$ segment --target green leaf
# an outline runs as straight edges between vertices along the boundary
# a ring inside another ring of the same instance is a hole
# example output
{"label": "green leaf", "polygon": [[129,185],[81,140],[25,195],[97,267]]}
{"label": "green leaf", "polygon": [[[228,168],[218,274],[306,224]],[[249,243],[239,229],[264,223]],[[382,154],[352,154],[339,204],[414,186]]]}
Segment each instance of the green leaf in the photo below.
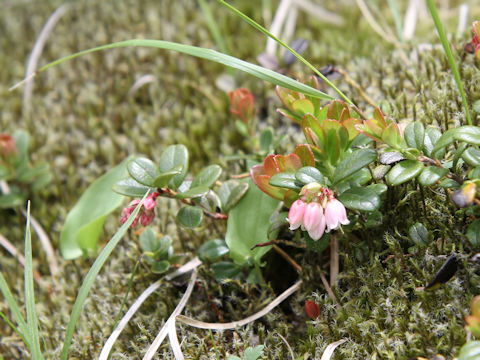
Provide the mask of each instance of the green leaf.
{"label": "green leaf", "polygon": [[478,166],[473,169],[469,171],[468,176],[469,179],[471,180],[480,179],[480,166]]}
{"label": "green leaf", "polygon": [[24,197],[20,194],[16,193],[12,193],[5,195],[0,195],[0,209],[3,208],[13,208],[24,204]]}
{"label": "green leaf", "polygon": [[143,185],[139,183],[135,180],[131,178],[127,178],[119,181],[113,185],[112,190],[117,193],[125,196],[136,197],[143,197],[144,194],[153,188]]}
{"label": "green leaf", "polygon": [[384,184],[378,183],[380,184],[372,184],[367,186],[366,188],[370,189],[374,191],[379,195],[381,195],[387,191],[388,190],[388,186]]}
{"label": "green leaf", "polygon": [[383,130],[382,135],[382,140],[391,147],[395,149],[400,149],[406,147],[405,141],[404,140],[401,136],[398,126],[395,122],[392,122]]}
{"label": "green leaf", "polygon": [[30,136],[26,131],[22,130],[17,130],[12,136],[13,140],[14,139],[17,151],[17,154],[13,164],[15,168],[23,167],[27,166],[28,160],[28,151],[30,140]]}
{"label": "green leaf", "polygon": [[317,168],[309,166],[307,166],[300,169],[295,173],[295,177],[297,181],[305,185],[310,183],[315,182],[322,184],[324,183],[324,179],[322,174]]}
{"label": "green leaf", "polygon": [[267,235],[269,227],[269,221],[270,217],[280,202],[263,193],[249,178],[249,188],[246,194],[230,212],[227,223],[226,242],[230,249],[230,257],[238,264],[245,264],[251,257],[258,264],[262,256],[269,251],[271,247],[261,247],[251,250],[254,245],[268,241]]}
{"label": "green leaf", "polygon": [[75,205],[69,212],[66,218],[60,237],[60,248],[62,256],[67,260],[76,258],[80,256],[86,251],[91,250],[96,251],[98,239],[102,231],[103,225],[106,217],[121,205],[125,198],[112,190],[112,185],[127,175],[126,165],[129,160],[128,158],[93,182],[86,190]]}
{"label": "green leaf", "polygon": [[458,360],[477,360],[480,356],[480,341],[470,341],[461,347],[458,358]]}
{"label": "green leaf", "polygon": [[140,235],[139,239],[140,245],[142,249],[144,252],[148,252],[155,253],[160,247],[160,243],[156,233],[155,232],[151,227],[147,227]]}
{"label": "green leaf", "polygon": [[296,190],[300,190],[301,188],[298,183],[296,179],[295,172],[281,172],[283,173],[274,174],[276,175],[272,176],[269,182],[270,185],[289,189]]}
{"label": "green leaf", "polygon": [[[424,138],[423,152],[428,156],[430,157],[433,155],[432,152],[438,140],[442,135],[439,129],[434,127],[427,127]],[[438,158],[443,157],[443,154],[438,153],[437,156]]]}
{"label": "green leaf", "polygon": [[213,263],[211,266],[212,270],[213,270],[215,275],[214,275],[216,280],[219,281],[227,279],[231,279],[241,273],[241,267],[236,264],[232,262],[223,261],[225,262],[221,262]]}
{"label": "green leaf", "polygon": [[158,188],[163,188],[167,186],[170,181],[175,175],[180,174],[181,174],[183,167],[182,165],[179,165],[166,172],[160,173],[155,179],[153,185]]}
{"label": "green leaf", "polygon": [[156,166],[150,159],[141,157],[131,160],[127,165],[127,169],[130,176],[139,183],[147,186],[152,187],[156,178],[159,174],[158,168]]}
{"label": "green leaf", "polygon": [[154,261],[151,267],[152,272],[156,274],[160,274],[165,272],[169,270],[170,266],[170,262],[167,260],[164,260],[160,261]]}
{"label": "green leaf", "polygon": [[183,181],[188,171],[188,165],[189,157],[187,148],[183,145],[179,144],[180,145],[172,145],[168,146],[162,154],[160,158],[159,165],[159,169],[162,174],[169,171],[178,169],[179,165],[183,167],[181,173],[176,175],[170,180],[169,185],[170,188],[177,189]]}
{"label": "green leaf", "polygon": [[460,184],[454,180],[452,179],[446,178],[440,182],[439,186],[445,188],[455,188],[455,189],[460,187]]}
{"label": "green leaf", "polygon": [[222,207],[223,212],[228,213],[230,209],[234,207],[246,193],[250,185],[246,182],[240,183],[234,180],[230,180],[223,183],[218,192],[221,201]]}
{"label": "green leaf", "polygon": [[393,167],[386,176],[387,182],[392,185],[395,186],[402,184],[418,176],[423,169],[424,168],[423,163],[415,160],[404,160]]}
{"label": "green leaf", "polygon": [[425,226],[421,223],[418,222],[409,227],[409,235],[416,245],[423,246],[429,245],[428,244],[430,240],[428,231]]}
{"label": "green leaf", "polygon": [[193,228],[198,227],[201,223],[203,219],[203,212],[201,208],[196,206],[187,206],[180,209],[176,216],[177,221],[184,227],[189,228]]}
{"label": "green leaf", "polygon": [[422,150],[424,143],[425,130],[423,124],[417,121],[411,123],[405,128],[404,137],[408,146],[420,150]]}
{"label": "green leaf", "polygon": [[472,147],[470,147],[464,151],[462,155],[463,160],[469,165],[473,167],[480,166],[480,150],[477,149]]}
{"label": "green leaf", "polygon": [[211,165],[201,170],[199,174],[196,176],[191,185],[191,189],[192,188],[199,186],[205,186],[209,188],[212,187],[217,180],[220,176],[222,172],[222,168],[218,165]]}
{"label": "green leaf", "polygon": [[418,178],[419,183],[424,186],[430,186],[434,184],[447,174],[448,174],[449,170],[441,167],[430,166],[426,166],[423,170]]}
{"label": "green leaf", "polygon": [[273,130],[270,128],[266,128],[268,129],[263,130],[260,136],[260,148],[261,152],[265,153],[269,152],[271,147],[272,147],[274,136]]}
{"label": "green leaf", "polygon": [[[92,286],[105,262],[129,228],[136,217],[147,195],[146,193],[145,195],[125,223],[119,228],[100,253],[84,279],[79,291],[70,315],[70,319],[65,334],[64,342],[61,353],[61,360],[68,360],[69,350],[75,327],[80,315],[84,303]],[[126,174],[126,160],[122,164]]]}
{"label": "green leaf", "polygon": [[207,186],[196,186],[198,187],[191,188],[187,190],[184,192],[178,193],[175,197],[180,199],[189,198],[198,198],[206,195],[210,190]]}
{"label": "green leaf", "polygon": [[248,73],[261,79],[282,87],[303,93],[303,94],[326,100],[332,100],[332,97],[316,89],[301,83],[276,72],[262,67],[213,50],[182,44],[167,41],[143,39],[133,39],[100,46],[75,53],[59,59],[41,67],[36,73],[42,72],[54,66],[64,62],[86,54],[103,50],[122,47],[137,47],[139,46],[171,50],[219,63]]}
{"label": "green leaf", "polygon": [[377,152],[372,149],[361,149],[355,151],[345,158],[336,168],[332,179],[333,185],[338,183],[362,168],[367,166],[371,163],[377,159]]}
{"label": "green leaf", "polygon": [[40,176],[41,176],[46,173],[49,173],[49,166],[47,163],[43,163],[36,166],[32,168],[25,168],[25,170],[20,172],[18,175],[16,180],[23,183],[29,183],[33,181]]}
{"label": "green leaf", "polygon": [[263,350],[264,346],[262,345],[257,345],[255,348],[249,347],[245,350],[244,355],[244,359],[247,360],[257,360],[263,354]]}
{"label": "green leaf", "polygon": [[218,239],[213,239],[215,240],[210,240],[201,245],[198,251],[198,255],[201,261],[205,262],[208,261],[214,261],[220,258],[228,253],[229,249],[224,240]]}
{"label": "green leaf", "polygon": [[465,142],[469,144],[476,145],[480,145],[480,127],[467,125],[457,128],[451,129],[445,132],[437,142],[432,152],[433,155],[439,150],[447,146],[456,140]]}
{"label": "green leaf", "polygon": [[304,115],[308,113],[313,114],[314,112],[314,107],[313,103],[309,99],[303,98],[304,99],[299,99],[293,102],[292,103],[291,105],[293,109],[296,114],[303,118]]}
{"label": "green leaf", "polygon": [[360,187],[355,187],[347,190],[342,193],[337,199],[346,207],[353,210],[372,211],[377,210],[380,205],[380,199],[377,193],[373,190],[368,188]]}
{"label": "green leaf", "polygon": [[477,219],[470,224],[467,230],[466,236],[472,245],[478,247],[480,244],[480,219]]}

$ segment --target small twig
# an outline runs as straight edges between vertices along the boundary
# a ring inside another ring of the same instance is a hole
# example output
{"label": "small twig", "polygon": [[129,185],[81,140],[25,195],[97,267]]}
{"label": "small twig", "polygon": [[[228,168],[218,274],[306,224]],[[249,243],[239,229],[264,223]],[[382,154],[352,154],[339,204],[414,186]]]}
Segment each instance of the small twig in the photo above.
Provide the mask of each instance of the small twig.
{"label": "small twig", "polygon": [[[25,267],[25,260],[24,256],[20,253],[12,243],[2,235],[0,233],[0,245],[4,247],[12,256],[16,257],[20,264],[24,267]],[[42,280],[42,276],[37,270],[33,270],[33,275],[34,279],[38,282]]]}
{"label": "small twig", "polygon": [[330,285],[332,285],[333,286],[336,282],[338,277],[339,271],[339,244],[338,239],[336,235],[332,235],[331,237],[330,246],[330,257],[331,261],[330,266]]}
{"label": "small twig", "polygon": [[242,173],[244,174],[232,175],[231,178],[234,179],[240,179],[250,177],[250,173]]}
{"label": "small twig", "polygon": [[336,348],[337,347],[347,341],[347,339],[342,339],[340,340],[335,342],[328,345],[323,354],[320,360],[330,360]]}
{"label": "small twig", "polygon": [[[372,106],[377,107],[377,105],[374,100],[369,97],[358,83],[350,77],[346,71],[340,68],[336,67],[335,66],[335,71],[342,75],[347,83],[351,86],[355,88],[364,99],[368,103]],[[362,117],[366,118],[363,114],[359,113]],[[358,107],[357,110],[358,112]]]}
{"label": "small twig", "polygon": [[300,273],[302,271],[302,267],[282,249],[276,245],[273,245],[273,249],[285,259],[288,263],[294,267],[296,271]]}
{"label": "small twig", "polygon": [[332,290],[325,277],[321,271],[320,273],[320,277],[325,288],[327,292],[333,301],[340,307],[342,307]]}
{"label": "small twig", "polygon": [[307,245],[299,243],[292,241],[279,239],[275,239],[268,242],[256,244],[249,250],[253,250],[258,247],[270,246],[272,245],[279,244],[293,247],[305,249]]}
{"label": "small twig", "polygon": [[[438,159],[432,159],[426,156],[422,155],[421,155],[416,159],[419,161],[424,163],[425,164],[438,167],[442,167],[443,169],[442,165]],[[461,185],[464,181],[460,176],[451,172],[450,172],[445,176],[447,177],[454,180],[455,181]]]}
{"label": "small twig", "polygon": [[281,334],[277,333],[275,334],[277,335],[283,340],[287,347],[289,351],[290,355],[292,359],[293,360],[295,360],[295,357],[293,351],[291,347],[287,341]]}

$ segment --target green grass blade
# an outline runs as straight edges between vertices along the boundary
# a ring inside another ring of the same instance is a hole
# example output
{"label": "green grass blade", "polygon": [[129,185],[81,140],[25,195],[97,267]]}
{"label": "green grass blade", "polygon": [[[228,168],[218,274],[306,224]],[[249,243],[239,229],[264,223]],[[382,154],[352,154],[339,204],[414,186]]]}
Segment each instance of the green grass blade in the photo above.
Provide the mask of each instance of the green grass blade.
{"label": "green grass blade", "polygon": [[472,122],[469,109],[467,100],[462,81],[457,67],[444,29],[442,23],[440,19],[433,0],[427,0],[427,4],[436,27],[439,36],[443,46],[449,64],[452,71],[460,93],[462,98],[463,107],[464,107],[467,125],[472,125]]}
{"label": "green grass blade", "polygon": [[0,317],[2,317],[7,324],[21,337],[22,341],[26,344],[28,348],[30,348],[30,344],[29,343],[22,333],[8,318],[4,313],[0,311]]}
{"label": "green grass blade", "polygon": [[124,47],[149,47],[175,51],[222,64],[248,73],[261,79],[292,90],[298,91],[310,96],[326,100],[332,100],[333,97],[307,85],[301,83],[286,76],[265,68],[213,50],[161,40],[137,39],[133,39],[109,44],[81,51],[56,60],[38,69],[37,72],[9,89],[12,90],[22,84],[27,80],[39,73],[59,64],[83,55],[103,50]]}
{"label": "green grass blade", "polygon": [[[17,303],[16,302],[14,297],[9,288],[5,278],[1,272],[0,275],[0,289],[9,307],[9,308],[12,313],[14,318],[20,329],[21,333],[28,338],[28,329],[27,324]],[[29,342],[28,340],[26,343],[29,348]]]}
{"label": "green grass blade", "polygon": [[85,278],[79,291],[71,313],[65,336],[64,343],[61,354],[61,360],[67,360],[68,358],[69,349],[77,321],[80,315],[83,305],[94,282],[98,274],[102,268],[105,262],[129,228],[139,211],[148,193],[148,191],[128,219],[119,229],[110,240],[98,256]]}
{"label": "green grass blade", "polygon": [[25,270],[24,274],[26,311],[27,315],[28,337],[31,345],[30,349],[32,355],[32,359],[43,359],[40,347],[38,329],[38,319],[36,311],[35,300],[33,274],[32,249],[30,223],[30,202],[28,202],[27,209],[27,218],[25,240]]}
{"label": "green grass blade", "polygon": [[320,77],[341,96],[343,100],[350,104],[354,103],[321,73],[318,69],[309,62],[289,46],[266,29],[252,19],[247,16],[237,9],[227,3],[223,0],[216,0],[228,8],[232,11],[238,16],[244,20],[252,26],[267,36],[273,39],[288,50],[293,54],[308,67],[318,76]]}
{"label": "green grass blade", "polygon": [[230,52],[223,36],[222,35],[217,23],[214,18],[209,6],[205,0],[198,0],[201,9],[205,17],[206,22],[214,40],[218,47],[221,52],[225,54],[230,54]]}

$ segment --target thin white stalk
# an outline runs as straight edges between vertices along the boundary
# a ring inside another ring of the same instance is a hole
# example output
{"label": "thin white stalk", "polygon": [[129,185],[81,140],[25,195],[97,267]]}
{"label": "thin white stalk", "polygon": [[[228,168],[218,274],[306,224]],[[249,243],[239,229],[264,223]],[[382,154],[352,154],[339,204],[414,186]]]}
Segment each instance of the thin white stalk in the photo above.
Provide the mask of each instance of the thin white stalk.
{"label": "thin white stalk", "polygon": [[[115,342],[127,324],[146,299],[160,287],[163,279],[160,279],[151,285],[139,296],[126,313],[105,343],[99,356],[99,360],[107,360]],[[190,271],[197,268],[202,262],[196,257],[191,260],[172,273],[166,276],[165,280],[169,281]]]}
{"label": "thin white stalk", "polygon": [[169,324],[176,321],[175,320],[178,316],[183,310],[193,290],[195,283],[197,275],[197,269],[195,268],[193,272],[191,277],[190,282],[185,293],[177,306],[157,335],[153,342],[147,350],[143,360],[151,360],[155,355],[155,354],[165,338],[167,334],[168,327],[172,325]]}
{"label": "thin white stalk", "polygon": [[[289,11],[285,22],[282,36],[282,40],[286,43],[288,44],[292,41],[296,26],[296,23],[298,15],[298,9],[294,6],[292,6]],[[282,48],[282,54],[286,51],[288,51],[284,48]]]}
{"label": "thin white stalk", "polygon": [[457,37],[458,37],[462,36],[466,29],[468,18],[469,12],[469,8],[468,4],[465,3],[460,5],[459,10],[459,18],[457,30]]}
{"label": "thin white stalk", "polygon": [[228,323],[208,323],[200,321],[181,315],[177,316],[177,320],[191,326],[198,328],[216,330],[223,330],[234,329],[248,324],[262,317],[271,311],[288,297],[299,289],[302,282],[303,281],[299,280],[293,285],[285,291],[274,300],[262,310],[246,318],[241,320]]}
{"label": "thin white stalk", "polygon": [[327,10],[315,3],[311,1],[307,0],[294,0],[294,4],[300,9],[309,14],[307,15],[313,16],[320,20],[320,21],[329,23],[335,25],[340,26],[344,24],[344,20],[342,17],[335,13]]}
{"label": "thin white stalk", "polygon": [[[282,28],[291,6],[292,0],[281,0],[276,12],[270,28],[270,32],[278,38],[280,38]],[[276,56],[277,42],[273,39],[268,36],[266,43],[266,48],[265,52],[272,56]]]}
{"label": "thin white stalk", "polygon": [[27,80],[25,85],[23,97],[23,113],[30,111],[30,102],[31,96],[33,89],[33,75],[37,67],[38,61],[40,57],[45,44],[51,32],[61,17],[65,14],[68,9],[70,5],[68,3],[62,5],[55,10],[46,23],[42,29],[35,43],[31,53],[28,61],[27,68],[25,76]]}
{"label": "thin white stalk", "polygon": [[347,341],[347,339],[342,339],[333,343],[329,344],[322,355],[321,360],[330,360],[333,355],[334,352],[337,347]]}
{"label": "thin white stalk", "polygon": [[376,33],[386,40],[387,41],[396,44],[398,43],[397,39],[386,33],[386,31],[380,26],[371,13],[368,7],[364,1],[362,0],[356,0],[357,5],[365,19]]}
{"label": "thin white stalk", "polygon": [[155,82],[157,78],[153,75],[151,74],[147,74],[142,76],[138,79],[135,82],[129,90],[127,96],[131,97],[135,92],[146,84]]}
{"label": "thin white stalk", "polygon": [[168,327],[168,335],[170,343],[175,359],[176,360],[184,360],[184,357],[178,340],[175,323],[175,319],[173,319],[170,323]]}
{"label": "thin white stalk", "polygon": [[404,20],[403,37],[404,40],[411,40],[414,35],[417,22],[420,5],[421,0],[410,0],[406,11]]}
{"label": "thin white stalk", "polygon": [[277,335],[283,340],[287,347],[289,351],[290,355],[292,359],[292,360],[296,360],[295,359],[294,353],[291,347],[287,341],[281,334],[277,333],[276,335]]}

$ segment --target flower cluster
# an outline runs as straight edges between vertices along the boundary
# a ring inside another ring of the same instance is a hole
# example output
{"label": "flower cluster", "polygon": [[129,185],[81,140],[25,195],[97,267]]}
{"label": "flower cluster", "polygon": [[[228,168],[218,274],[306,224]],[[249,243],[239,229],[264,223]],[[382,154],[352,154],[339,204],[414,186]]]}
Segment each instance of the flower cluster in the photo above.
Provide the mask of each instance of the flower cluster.
{"label": "flower cluster", "polygon": [[300,227],[308,232],[309,236],[314,240],[320,239],[324,233],[339,228],[340,224],[345,225],[349,224],[346,214],[346,210],[343,204],[334,197],[333,191],[316,183],[311,183],[303,187],[300,193],[302,197],[294,202],[290,208],[287,220],[290,224],[290,230],[294,230]]}
{"label": "flower cluster", "polygon": [[473,29],[473,35],[474,33],[472,40],[466,44],[465,43],[464,50],[469,53],[474,54],[475,54],[475,56],[479,61],[480,59],[480,21],[476,21],[472,23]]}
{"label": "flower cluster", "polygon": [[[155,213],[156,199],[159,195],[158,191],[153,193],[149,194],[143,203],[142,209],[141,209],[132,223],[131,228],[136,227],[140,221],[142,226],[147,226],[153,221],[155,217]],[[128,206],[123,209],[120,220],[121,224],[124,224],[140,202],[140,199],[135,199],[129,203]]]}

